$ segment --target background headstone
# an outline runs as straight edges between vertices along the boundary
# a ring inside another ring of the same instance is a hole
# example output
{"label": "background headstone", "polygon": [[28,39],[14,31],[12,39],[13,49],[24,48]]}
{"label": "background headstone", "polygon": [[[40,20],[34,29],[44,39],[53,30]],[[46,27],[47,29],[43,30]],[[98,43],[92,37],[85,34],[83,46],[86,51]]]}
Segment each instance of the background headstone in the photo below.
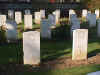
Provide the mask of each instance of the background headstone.
{"label": "background headstone", "polygon": [[48,20],[49,19],[42,19],[41,24],[41,37],[44,38],[49,38],[50,40],[51,36],[51,31],[50,26]]}
{"label": "background headstone", "polygon": [[41,16],[41,18],[45,18],[45,10],[40,10]]}
{"label": "background headstone", "polygon": [[36,23],[34,24],[40,24],[41,18],[41,13],[39,12],[35,12],[34,14],[35,18],[34,22]]}
{"label": "background headstone", "polygon": [[85,18],[86,18],[88,12],[85,8],[83,11],[82,9],[82,17]]}
{"label": "background headstone", "polygon": [[32,15],[24,15],[24,29],[32,29]]}
{"label": "background headstone", "polygon": [[5,25],[6,25],[6,15],[0,15],[0,26]]}
{"label": "background headstone", "polygon": [[22,13],[20,11],[16,11],[18,12],[15,12],[15,20],[17,24],[23,23],[22,22]]}
{"label": "background headstone", "polygon": [[30,15],[31,13],[32,12],[28,9],[26,10],[25,11],[25,15]]}
{"label": "background headstone", "polygon": [[24,64],[37,65],[40,63],[40,32],[34,31],[30,31],[28,32],[24,32],[23,35],[23,45],[24,59]]}
{"label": "background headstone", "polygon": [[10,20],[14,20],[14,10],[8,10],[8,19]]}
{"label": "background headstone", "polygon": [[95,12],[97,20],[98,19],[100,15],[100,13],[99,9],[96,9]]}
{"label": "background headstone", "polygon": [[17,39],[17,23],[15,21],[7,20],[6,23],[7,30],[6,31],[7,41],[10,42],[18,40]]}
{"label": "background headstone", "polygon": [[56,24],[59,24],[60,14],[60,10],[57,10],[52,13],[55,15],[56,19]]}
{"label": "background headstone", "polygon": [[73,49],[72,56],[72,60],[80,60],[87,59],[87,54],[88,40],[88,30],[86,29],[76,29],[78,30],[74,30],[73,33]]}
{"label": "background headstone", "polygon": [[56,18],[54,14],[49,14],[48,17],[48,19],[50,26],[56,26]]}

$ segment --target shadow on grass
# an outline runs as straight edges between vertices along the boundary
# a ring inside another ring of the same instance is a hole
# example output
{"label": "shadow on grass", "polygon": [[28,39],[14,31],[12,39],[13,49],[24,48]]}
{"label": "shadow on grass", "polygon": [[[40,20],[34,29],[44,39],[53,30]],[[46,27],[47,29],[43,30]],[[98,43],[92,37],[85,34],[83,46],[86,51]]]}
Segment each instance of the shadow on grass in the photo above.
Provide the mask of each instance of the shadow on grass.
{"label": "shadow on grass", "polygon": [[100,49],[97,49],[89,53],[88,54],[88,58],[94,56],[96,56],[99,52],[100,54]]}

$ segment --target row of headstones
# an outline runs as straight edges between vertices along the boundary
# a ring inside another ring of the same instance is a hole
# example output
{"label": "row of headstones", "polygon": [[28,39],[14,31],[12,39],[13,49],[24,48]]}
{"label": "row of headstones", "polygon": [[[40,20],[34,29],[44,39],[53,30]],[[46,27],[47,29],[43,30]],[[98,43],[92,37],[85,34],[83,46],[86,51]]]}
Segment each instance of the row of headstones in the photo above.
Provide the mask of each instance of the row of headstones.
{"label": "row of headstones", "polygon": [[[30,31],[28,32],[24,32],[23,35],[23,45],[24,59],[24,64],[29,64],[36,65],[40,63],[40,32],[34,31]],[[87,59],[87,55],[88,41],[88,29],[77,29],[73,31],[73,47],[72,56],[72,60],[83,60]]]}
{"label": "row of headstones", "polygon": [[[41,37],[44,38],[52,38],[51,33],[51,27],[55,25],[55,23],[53,17],[51,15],[48,15],[52,17],[48,18],[49,19],[42,19],[41,23],[40,27],[41,25]],[[97,32],[99,37],[100,35],[100,30],[99,32],[100,26],[99,28],[100,20],[100,19],[96,19],[96,15],[93,13],[88,13],[86,16],[86,20],[89,24],[90,29],[92,27],[96,27],[96,20],[98,24]],[[70,30],[72,36],[73,30],[78,29],[80,29],[80,21],[77,16],[76,14],[72,14],[71,13],[70,18],[71,32]]]}

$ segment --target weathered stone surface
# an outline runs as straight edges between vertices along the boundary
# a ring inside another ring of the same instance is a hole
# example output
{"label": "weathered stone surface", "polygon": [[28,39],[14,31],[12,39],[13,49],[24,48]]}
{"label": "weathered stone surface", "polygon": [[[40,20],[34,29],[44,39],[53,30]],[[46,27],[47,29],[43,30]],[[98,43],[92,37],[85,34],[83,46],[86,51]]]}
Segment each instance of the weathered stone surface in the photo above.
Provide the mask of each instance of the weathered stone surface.
{"label": "weathered stone surface", "polygon": [[24,15],[24,29],[32,29],[32,15]]}
{"label": "weathered stone surface", "polygon": [[22,13],[20,11],[16,11],[18,12],[15,12],[15,20],[17,24],[23,23],[22,22]]}
{"label": "weathered stone surface", "polygon": [[34,14],[35,20],[33,21],[37,24],[40,24],[41,20],[41,13],[39,12],[35,12]]}
{"label": "weathered stone surface", "polygon": [[5,25],[6,25],[6,15],[0,15],[0,26]]}
{"label": "weathered stone surface", "polygon": [[78,30],[74,30],[73,33],[73,49],[72,56],[72,60],[80,60],[87,59],[87,54],[88,40],[88,30],[86,29],[76,29]]}
{"label": "weathered stone surface", "polygon": [[44,38],[51,38],[51,32],[50,25],[48,21],[48,19],[42,19],[41,24],[41,37]]}
{"label": "weathered stone surface", "polygon": [[15,21],[7,21],[6,24],[7,29],[6,34],[8,42],[16,41],[17,39],[17,25]]}
{"label": "weathered stone surface", "polygon": [[24,32],[23,35],[23,45],[24,59],[24,64],[37,65],[40,63],[40,32],[34,31],[30,31],[28,32]]}

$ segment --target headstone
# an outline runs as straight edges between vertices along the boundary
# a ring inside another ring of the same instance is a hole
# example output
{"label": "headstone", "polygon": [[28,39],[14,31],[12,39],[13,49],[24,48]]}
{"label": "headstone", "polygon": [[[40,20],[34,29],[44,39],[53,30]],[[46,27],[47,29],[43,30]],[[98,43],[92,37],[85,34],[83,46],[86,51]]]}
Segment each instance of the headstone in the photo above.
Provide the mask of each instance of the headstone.
{"label": "headstone", "polygon": [[41,23],[40,27],[41,25],[41,37],[44,38],[49,38],[50,40],[51,36],[51,32],[50,25],[48,21],[48,19],[42,19]]}
{"label": "headstone", "polygon": [[100,75],[100,71],[98,71],[96,72],[89,73],[86,75]]}
{"label": "headstone", "polygon": [[70,19],[70,15],[75,14],[76,14],[74,10],[70,9],[69,12],[69,21]]}
{"label": "headstone", "polygon": [[6,25],[6,15],[0,15],[0,26],[5,25]]}
{"label": "headstone", "polygon": [[15,21],[7,20],[6,23],[7,30],[6,31],[7,41],[10,42],[18,40],[17,39],[17,23]]}
{"label": "headstone", "polygon": [[34,13],[35,19],[34,23],[35,21],[35,24],[40,24],[41,18],[41,13],[40,12],[36,12]]}
{"label": "headstone", "polygon": [[83,11],[82,9],[82,17],[85,18],[86,18],[88,12],[85,8]]}
{"label": "headstone", "polygon": [[14,10],[8,10],[8,19],[10,20],[14,20]]}
{"label": "headstone", "polygon": [[55,15],[56,19],[56,24],[59,24],[60,14],[60,10],[57,10],[52,13]]}
{"label": "headstone", "polygon": [[96,9],[95,12],[97,20],[99,17],[100,12],[99,9]]}
{"label": "headstone", "polygon": [[25,15],[30,15],[31,13],[32,12],[28,9],[26,10],[25,11]]}
{"label": "headstone", "polygon": [[98,23],[97,26],[97,36],[100,37],[100,19],[98,19],[97,22]]}
{"label": "headstone", "polygon": [[22,22],[22,13],[20,11],[16,11],[18,12],[15,12],[15,20],[17,24],[23,23]]}
{"label": "headstone", "polygon": [[77,29],[80,29],[80,22],[77,17],[76,14],[72,14],[71,16],[70,14],[70,18],[71,30],[71,37],[73,35],[73,31]]}
{"label": "headstone", "polygon": [[41,18],[45,18],[45,10],[40,10],[41,16]]}
{"label": "headstone", "polygon": [[55,26],[56,24],[56,18],[54,14],[49,14],[48,17],[48,19],[50,26]]}
{"label": "headstone", "polygon": [[24,64],[37,65],[40,63],[40,32],[34,31],[30,31],[28,32],[24,32],[23,35],[23,45],[24,59]]}
{"label": "headstone", "polygon": [[91,14],[89,20],[88,19],[89,25],[89,27],[96,27],[96,15],[95,14]]}
{"label": "headstone", "polygon": [[74,30],[73,33],[73,49],[72,56],[72,60],[82,60],[87,59],[87,54],[88,40],[88,30],[86,29],[76,29],[78,30]]}
{"label": "headstone", "polygon": [[32,15],[24,15],[24,29],[32,29]]}

